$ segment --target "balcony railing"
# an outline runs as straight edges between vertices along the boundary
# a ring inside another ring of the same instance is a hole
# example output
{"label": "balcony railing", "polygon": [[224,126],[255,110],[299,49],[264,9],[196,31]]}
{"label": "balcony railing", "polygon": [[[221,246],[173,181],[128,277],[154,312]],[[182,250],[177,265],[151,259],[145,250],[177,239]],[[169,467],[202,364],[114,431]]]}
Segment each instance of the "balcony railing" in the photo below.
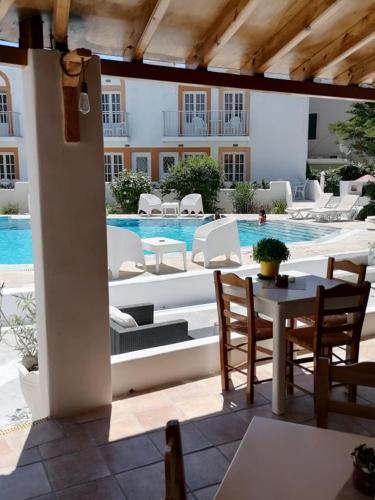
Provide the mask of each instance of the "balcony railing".
{"label": "balcony railing", "polygon": [[122,112],[110,113],[102,112],[103,122],[103,132],[105,137],[129,137],[129,127],[128,112]]}
{"label": "balcony railing", "polygon": [[0,137],[21,137],[20,128],[20,112],[2,111],[0,114]]}
{"label": "balcony railing", "polygon": [[202,112],[168,111],[163,111],[164,125],[164,137],[198,137],[205,136],[209,137],[216,136],[249,136],[249,116],[247,111],[242,111],[232,112],[217,110],[218,111]]}

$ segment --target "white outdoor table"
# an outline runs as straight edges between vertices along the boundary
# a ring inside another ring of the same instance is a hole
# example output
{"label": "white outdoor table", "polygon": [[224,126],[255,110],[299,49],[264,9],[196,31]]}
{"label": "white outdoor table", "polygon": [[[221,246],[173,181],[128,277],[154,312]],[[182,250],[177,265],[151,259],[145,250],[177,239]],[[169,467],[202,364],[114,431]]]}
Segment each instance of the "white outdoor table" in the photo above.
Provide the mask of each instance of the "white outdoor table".
{"label": "white outdoor table", "polygon": [[166,202],[162,203],[162,213],[163,215],[167,215],[168,213],[168,211],[170,211],[175,215],[179,215],[179,203],[177,202]]}
{"label": "white outdoor table", "polygon": [[155,253],[156,263],[156,272],[159,273],[159,267],[162,260],[164,254],[169,253],[180,252],[182,253],[184,269],[185,271],[187,270],[186,253],[186,243],[182,241],[176,240],[169,238],[153,237],[155,238],[145,238],[141,240],[144,249]]}
{"label": "white outdoor table", "polygon": [[375,438],[339,432],[259,417],[254,417],[239,447],[215,496],[215,500],[340,500],[346,498],[353,500],[366,499],[352,487],[350,477],[353,469],[351,452],[362,443],[375,448]]}
{"label": "white outdoor table", "polygon": [[286,357],[285,328],[287,319],[304,316],[314,313],[315,307],[316,290],[317,286],[322,285],[326,288],[330,288],[340,283],[338,280],[332,280],[312,275],[304,275],[298,272],[290,272],[290,275],[296,276],[296,282],[290,284],[288,288],[264,288],[268,286],[266,281],[254,281],[254,307],[256,312],[261,313],[273,319],[273,368],[272,391],[272,409],[273,413],[280,415],[285,412],[285,367]]}

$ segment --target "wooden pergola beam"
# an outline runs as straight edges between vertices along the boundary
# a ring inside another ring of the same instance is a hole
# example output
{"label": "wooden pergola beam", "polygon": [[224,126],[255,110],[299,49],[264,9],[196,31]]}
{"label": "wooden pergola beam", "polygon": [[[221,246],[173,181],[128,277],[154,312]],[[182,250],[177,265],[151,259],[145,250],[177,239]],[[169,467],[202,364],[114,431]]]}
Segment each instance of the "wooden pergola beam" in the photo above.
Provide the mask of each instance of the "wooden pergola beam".
{"label": "wooden pergola beam", "polygon": [[214,72],[201,69],[186,69],[133,62],[132,63],[101,59],[101,66],[102,74],[110,76],[172,82],[219,87],[244,89],[311,96],[336,98],[354,100],[375,101],[375,89],[355,86],[344,87],[346,86],[319,83],[308,81],[301,82],[283,79],[269,78],[259,75],[252,76],[229,73]]}
{"label": "wooden pergola beam", "polygon": [[341,34],[341,35],[315,54],[301,65],[294,69],[290,74],[290,78],[301,81],[315,76],[319,76],[328,69],[334,66],[354,53],[375,39],[375,12],[373,12],[364,17],[357,23]]}
{"label": "wooden pergola beam", "polygon": [[262,48],[252,55],[246,63],[241,68],[241,73],[248,74],[263,73],[267,71],[277,62],[288,53],[310,34],[313,29],[323,24],[333,15],[337,13],[346,0],[318,0],[314,2],[310,2],[307,6],[304,5],[299,12],[278,31],[268,42],[264,43]]}
{"label": "wooden pergola beam", "polygon": [[360,83],[370,79],[375,76],[375,59],[373,55],[361,61],[344,72],[338,75],[334,79],[334,84],[347,86]]}
{"label": "wooden pergola beam", "polygon": [[124,60],[129,62],[135,59],[141,60],[146,50],[166,11],[171,0],[147,0],[142,11],[142,15],[138,15],[134,20],[132,30],[129,37],[126,41],[125,48],[123,52],[123,56]]}
{"label": "wooden pergola beam", "polygon": [[134,50],[134,59],[141,60],[149,45],[167,10],[171,0],[158,0],[151,15],[148,20],[146,25],[142,33]]}
{"label": "wooden pergola beam", "polygon": [[198,44],[191,52],[186,61],[189,68],[206,67],[212,61],[222,47],[227,43],[250,16],[255,9],[260,4],[261,0],[230,0],[213,24],[207,35],[204,39],[202,43]]}
{"label": "wooden pergola beam", "polygon": [[53,5],[53,30],[52,28],[54,38],[57,43],[65,43],[67,38],[69,18],[70,8],[70,0],[54,0]]}

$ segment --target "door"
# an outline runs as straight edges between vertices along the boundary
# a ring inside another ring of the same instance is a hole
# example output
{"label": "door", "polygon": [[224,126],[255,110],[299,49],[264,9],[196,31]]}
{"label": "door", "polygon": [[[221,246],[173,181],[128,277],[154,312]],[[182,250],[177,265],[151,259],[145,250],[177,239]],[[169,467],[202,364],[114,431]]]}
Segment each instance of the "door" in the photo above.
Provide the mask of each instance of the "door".
{"label": "door", "polygon": [[196,136],[207,135],[208,130],[207,123],[206,100],[206,93],[196,91],[194,92],[184,92],[183,97],[184,108],[183,111],[183,135],[192,136]]}
{"label": "door", "polygon": [[168,173],[170,168],[174,166],[178,163],[179,157],[178,153],[176,152],[165,152],[159,154],[159,179],[161,179],[165,177]]}
{"label": "door", "polygon": [[106,92],[102,94],[102,107],[103,127],[105,136],[116,136],[117,129],[122,126],[123,121],[121,115],[121,96],[119,92]]}
{"label": "door", "polygon": [[135,172],[141,172],[146,175],[146,176],[151,177],[151,153],[132,153],[132,170]]}
{"label": "door", "polygon": [[10,135],[9,132],[9,122],[8,109],[7,96],[6,92],[0,92],[0,136],[5,137]]}
{"label": "door", "polygon": [[123,153],[104,153],[104,166],[105,182],[111,182],[115,176],[119,174],[123,169]]}
{"label": "door", "polygon": [[245,153],[224,153],[224,169],[225,181],[229,183],[233,183],[242,182],[245,180]]}
{"label": "door", "polygon": [[13,153],[4,153],[0,155],[0,180],[8,181],[12,181],[16,180],[16,172],[15,157]]}
{"label": "door", "polygon": [[244,132],[244,126],[245,122],[244,111],[245,106],[244,103],[244,92],[224,92],[224,135],[242,135]]}

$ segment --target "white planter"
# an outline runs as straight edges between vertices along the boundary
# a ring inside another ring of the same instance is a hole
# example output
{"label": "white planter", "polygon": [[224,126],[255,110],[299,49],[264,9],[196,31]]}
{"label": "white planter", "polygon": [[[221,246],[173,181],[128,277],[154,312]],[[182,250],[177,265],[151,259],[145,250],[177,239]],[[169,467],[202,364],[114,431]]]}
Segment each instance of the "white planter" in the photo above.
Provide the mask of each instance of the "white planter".
{"label": "white planter", "polygon": [[45,417],[45,412],[43,412],[42,400],[41,395],[39,379],[39,371],[28,371],[22,363],[17,364],[18,371],[21,388],[25,401],[31,412],[33,421],[38,420]]}

